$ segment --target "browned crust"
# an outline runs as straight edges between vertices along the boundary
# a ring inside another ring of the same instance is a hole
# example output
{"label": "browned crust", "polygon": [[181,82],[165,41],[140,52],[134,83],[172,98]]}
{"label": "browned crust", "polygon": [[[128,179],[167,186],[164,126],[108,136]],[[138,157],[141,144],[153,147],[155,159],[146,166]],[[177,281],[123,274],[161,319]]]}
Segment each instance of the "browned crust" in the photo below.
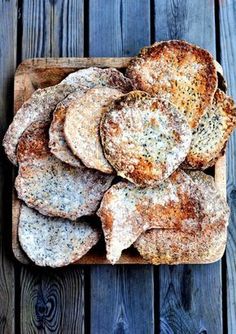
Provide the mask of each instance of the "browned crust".
{"label": "browned crust", "polygon": [[[139,55],[131,60],[127,68],[127,76],[131,78],[136,89],[144,90],[152,94],[163,93],[159,91],[163,88],[167,92],[172,93],[171,102],[175,104],[179,107],[182,107],[184,97],[179,101],[179,105],[177,105],[177,100],[174,99],[177,94],[177,90],[175,90],[175,83],[171,81],[171,87],[167,88],[166,84],[159,83],[159,78],[155,77],[155,84],[148,82],[143,75],[143,65],[151,66],[148,63],[152,61],[158,63],[163,56],[171,60],[171,53],[175,55],[176,67],[188,62],[191,66],[190,56],[204,65],[204,70],[197,74],[198,92],[201,96],[201,105],[196,108],[193,119],[190,119],[190,126],[194,128],[198,125],[198,121],[204,113],[206,107],[212,103],[213,97],[217,87],[218,82],[217,77],[217,73],[213,58],[208,51],[185,41],[171,40],[172,41],[167,41],[155,43],[152,46],[141,49]],[[188,109],[188,104],[184,107]]]}
{"label": "browned crust", "polygon": [[20,139],[17,150],[17,161],[20,163],[48,156],[50,153],[48,146],[48,134],[49,122],[46,123],[42,121],[33,123],[29,128],[27,128],[24,132]]}
{"label": "browned crust", "polygon": [[205,264],[217,261],[223,256],[225,249],[227,238],[227,229],[224,223],[223,223],[217,227],[213,225],[204,230],[200,230],[190,233],[188,233],[176,230],[156,229],[152,229],[142,234],[133,245],[138,249],[141,256],[150,263],[155,265],[164,264],[172,265],[181,264]]}

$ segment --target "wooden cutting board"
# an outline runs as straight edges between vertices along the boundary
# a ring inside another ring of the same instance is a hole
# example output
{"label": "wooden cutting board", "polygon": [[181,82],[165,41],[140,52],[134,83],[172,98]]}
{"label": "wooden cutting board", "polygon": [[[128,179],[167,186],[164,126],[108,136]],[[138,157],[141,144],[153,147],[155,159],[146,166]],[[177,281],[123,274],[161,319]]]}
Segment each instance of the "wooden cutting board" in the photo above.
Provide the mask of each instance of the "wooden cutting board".
{"label": "wooden cutting board", "polygon": [[[28,59],[22,62],[17,69],[15,74],[14,91],[14,112],[16,113],[21,106],[32,94],[36,89],[54,85],[58,83],[70,73],[80,69],[92,66],[103,67],[114,67],[118,69],[124,69],[127,65],[129,58],[37,58],[33,59]],[[19,243],[17,233],[21,202],[17,199],[15,190],[13,188],[12,219],[12,245],[14,256],[22,263],[27,264],[32,263],[21,248]],[[110,263],[106,260],[105,253],[105,246],[103,242],[101,242],[77,262],[74,264],[105,264]],[[221,157],[217,162],[214,169],[209,171],[215,178],[216,185],[224,197],[226,196],[226,172],[225,157]],[[132,248],[124,251],[118,263],[119,264],[146,264],[147,262],[141,258],[136,250]]]}

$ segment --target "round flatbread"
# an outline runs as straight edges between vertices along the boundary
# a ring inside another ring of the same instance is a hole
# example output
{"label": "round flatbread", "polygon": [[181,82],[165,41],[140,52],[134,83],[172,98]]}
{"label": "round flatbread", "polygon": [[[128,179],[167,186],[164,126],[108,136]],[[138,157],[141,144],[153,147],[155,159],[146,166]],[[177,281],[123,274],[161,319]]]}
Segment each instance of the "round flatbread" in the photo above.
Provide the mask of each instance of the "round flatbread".
{"label": "round flatbread", "polygon": [[68,146],[64,134],[64,123],[67,111],[71,107],[78,104],[76,103],[85,92],[87,90],[81,89],[77,90],[69,95],[62,101],[57,105],[53,113],[53,118],[49,130],[49,146],[51,153],[55,155],[58,159],[72,166],[76,167],[80,167],[83,165],[80,159],[77,158],[72,152]]}
{"label": "round flatbread", "polygon": [[138,89],[146,91],[152,94],[157,94],[173,103],[177,108],[185,114],[191,127],[194,128],[198,125],[200,117],[205,113],[205,110],[212,102],[217,86],[217,73],[215,64],[213,58],[208,51],[183,41],[172,40],[163,42],[156,43],[149,47],[143,48],[140,53],[136,58],[132,59],[127,69],[127,76],[131,78],[134,86]]}
{"label": "round flatbread", "polygon": [[219,158],[224,154],[226,145],[229,138],[236,125],[236,107],[232,98],[228,96],[222,91],[218,89],[216,93],[212,104],[201,119],[197,128],[193,130],[192,140],[189,152],[184,163],[183,168],[201,169],[205,169],[214,165]]}
{"label": "round flatbread", "polygon": [[104,87],[100,88],[94,88],[89,90],[80,97],[78,101],[70,106],[67,111],[64,127],[64,133],[67,142],[74,155],[78,157],[86,167],[96,169],[108,174],[113,172],[113,169],[104,156],[100,140],[99,127],[102,116],[105,110],[104,107],[115,98],[121,96],[122,93],[118,90],[113,88]]}
{"label": "round flatbread", "polygon": [[100,132],[105,156],[109,162],[117,172],[121,176],[140,186],[149,186],[154,187],[168,177],[174,171],[185,158],[189,149],[192,135],[191,130],[184,115],[177,110],[170,102],[153,97],[144,92],[138,91],[133,91],[117,99],[107,107],[101,122]]}
{"label": "round flatbread", "polygon": [[22,106],[17,112],[14,117],[12,122],[9,127],[4,137],[3,144],[6,153],[9,159],[13,164],[17,165],[17,158],[16,153],[19,139],[28,126],[30,126],[33,122],[38,121],[45,121],[50,120],[52,111],[54,110],[57,104],[76,89],[77,85],[62,84],[36,90],[32,95]]}
{"label": "round flatbread", "polygon": [[18,231],[19,240],[22,248],[30,259],[37,265],[41,266],[58,267],[62,267],[68,265],[77,261],[91,249],[99,240],[101,233],[97,228],[91,227],[85,220],[73,222],[65,219],[48,217],[42,215],[36,211],[22,204],[20,212]]}
{"label": "round flatbread", "polygon": [[113,179],[113,176],[106,175],[97,171],[85,169],[85,167],[75,168],[63,163],[52,155],[48,148],[48,126],[43,122],[35,122],[26,130],[19,141],[18,150],[19,172],[15,182],[15,186],[19,197],[30,207],[37,209],[40,213],[51,216],[66,218],[74,220],[84,215],[94,214],[97,209],[105,191],[109,188]]}
{"label": "round flatbread", "polygon": [[121,72],[114,68],[106,68],[104,69],[96,67],[90,67],[88,68],[79,70],[68,75],[61,83],[64,84],[70,84],[74,85],[74,84],[82,86],[88,88],[92,88],[96,86],[100,86],[111,87],[115,88],[125,93],[132,91],[133,87],[130,79],[124,76]]}
{"label": "round flatbread", "polygon": [[[106,243],[107,257],[110,262],[114,264],[120,258],[122,250],[130,247],[143,232],[152,228],[175,230],[181,231],[187,234],[203,229],[211,223],[215,225],[215,228],[223,222],[226,224],[228,217],[228,210],[226,205],[222,205],[224,201],[215,194],[216,190],[211,186],[215,191],[209,191],[210,186],[205,186],[200,188],[198,182],[193,181],[192,178],[179,169],[160,185],[155,188],[137,188],[134,184],[122,182],[112,186],[105,194],[97,213],[101,220]],[[208,197],[212,195],[212,199]]]}

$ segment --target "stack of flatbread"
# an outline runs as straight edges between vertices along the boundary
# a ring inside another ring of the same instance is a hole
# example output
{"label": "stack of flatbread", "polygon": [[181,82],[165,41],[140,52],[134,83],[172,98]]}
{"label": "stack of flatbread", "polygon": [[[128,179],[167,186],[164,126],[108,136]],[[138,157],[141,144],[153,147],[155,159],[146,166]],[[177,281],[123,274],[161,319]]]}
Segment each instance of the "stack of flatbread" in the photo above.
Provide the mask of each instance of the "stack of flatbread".
{"label": "stack of flatbread", "polygon": [[[213,262],[221,258],[225,249],[229,211],[227,204],[216,188],[213,177],[207,172],[224,153],[227,141],[236,125],[236,110],[233,100],[225,93],[226,85],[221,68],[208,51],[186,42],[173,40],[154,44],[141,50],[138,56],[131,60],[124,74],[113,68],[104,69],[93,67],[76,71],[54,86],[36,90],[17,112],[5,135],[3,144],[7,155],[13,164],[18,165],[18,174],[15,181],[15,186],[21,205],[19,220],[18,235],[21,246],[30,259],[38,265],[56,267],[64,266],[77,261],[84,255],[104,236],[107,258],[113,264],[118,262],[124,249],[134,246],[146,261],[153,264],[204,263]],[[100,217],[101,223],[91,224],[90,215]]]}

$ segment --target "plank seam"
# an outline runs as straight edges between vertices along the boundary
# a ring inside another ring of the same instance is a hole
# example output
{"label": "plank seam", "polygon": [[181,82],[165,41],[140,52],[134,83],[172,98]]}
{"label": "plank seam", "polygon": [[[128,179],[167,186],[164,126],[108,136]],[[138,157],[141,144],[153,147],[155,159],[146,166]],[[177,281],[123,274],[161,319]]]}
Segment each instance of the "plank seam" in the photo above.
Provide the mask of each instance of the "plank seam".
{"label": "plank seam", "polygon": [[90,334],[91,330],[91,325],[90,327],[91,319],[91,307],[90,303],[91,297],[91,283],[90,266],[85,266],[84,269],[84,330],[85,334]]}
{"label": "plank seam", "polygon": [[[226,278],[227,266],[226,255],[223,256],[221,263],[221,269],[222,285],[221,289],[222,293],[222,319],[223,333],[228,333],[228,327],[227,306],[227,276]],[[219,0],[215,0],[215,30],[216,50],[216,58],[219,63],[221,63],[221,48],[220,27],[220,7]]]}
{"label": "plank seam", "polygon": [[156,36],[155,27],[155,0],[150,0],[150,40],[152,45],[155,41],[155,34]]}
{"label": "plank seam", "polygon": [[23,24],[22,19],[23,21],[23,0],[18,0],[17,15],[17,44],[16,57],[17,64],[18,66],[21,61],[22,57],[22,40]]}
{"label": "plank seam", "polygon": [[220,35],[220,28],[219,11],[219,4],[218,0],[215,0],[215,29],[216,47],[216,57],[217,61],[221,62],[221,49],[220,44],[221,46]]}
{"label": "plank seam", "polygon": [[84,1],[84,57],[89,57],[89,28],[90,30],[89,21],[89,12],[90,0],[86,0],[88,1]]}

